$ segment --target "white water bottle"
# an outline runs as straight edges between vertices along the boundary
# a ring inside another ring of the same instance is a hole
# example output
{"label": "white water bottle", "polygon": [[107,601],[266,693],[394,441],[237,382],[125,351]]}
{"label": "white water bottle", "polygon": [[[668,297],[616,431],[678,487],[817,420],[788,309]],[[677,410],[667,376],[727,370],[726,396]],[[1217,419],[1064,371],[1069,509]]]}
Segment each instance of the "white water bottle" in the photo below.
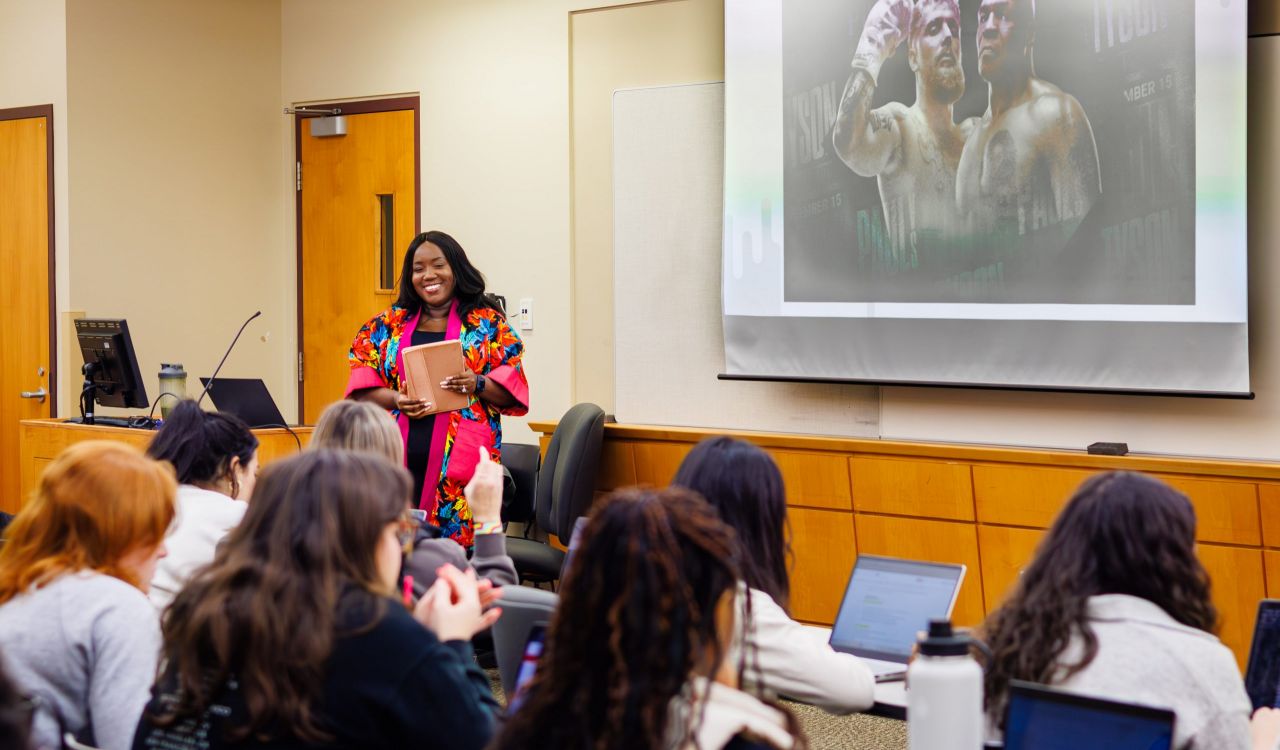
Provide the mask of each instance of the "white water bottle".
{"label": "white water bottle", "polygon": [[967,635],[954,633],[949,620],[931,620],[928,635],[918,642],[919,654],[907,670],[908,702],[908,745],[911,750],[981,750],[984,740],[983,689],[983,670],[970,653],[971,638]]}

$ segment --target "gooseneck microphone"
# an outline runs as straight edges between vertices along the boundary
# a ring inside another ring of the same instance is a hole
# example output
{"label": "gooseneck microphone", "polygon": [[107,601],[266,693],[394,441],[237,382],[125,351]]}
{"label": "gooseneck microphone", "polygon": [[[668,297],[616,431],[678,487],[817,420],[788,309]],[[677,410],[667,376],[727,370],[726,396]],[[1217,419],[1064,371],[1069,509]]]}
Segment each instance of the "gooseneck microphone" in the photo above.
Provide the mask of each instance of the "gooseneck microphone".
{"label": "gooseneck microphone", "polygon": [[259,310],[251,315],[242,325],[211,376],[208,380],[197,401],[197,405],[199,405],[214,383],[224,363],[238,341],[239,338],[249,323],[263,313]]}

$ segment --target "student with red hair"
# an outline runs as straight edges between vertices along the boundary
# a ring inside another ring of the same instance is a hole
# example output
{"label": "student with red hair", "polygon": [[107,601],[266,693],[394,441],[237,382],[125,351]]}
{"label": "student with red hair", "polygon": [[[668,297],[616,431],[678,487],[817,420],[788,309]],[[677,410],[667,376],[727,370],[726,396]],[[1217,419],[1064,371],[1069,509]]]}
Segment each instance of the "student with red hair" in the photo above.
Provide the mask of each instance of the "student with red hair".
{"label": "student with red hair", "polygon": [[90,440],[70,447],[48,466],[33,497],[9,526],[5,545],[0,550],[0,635],[7,669],[20,691],[36,703],[32,744],[42,747],[61,747],[64,732],[83,742],[107,750],[129,747],[156,672],[160,641],[158,615],[146,596],[157,561],[165,554],[163,540],[174,515],[176,484],[173,468],[125,444]]}

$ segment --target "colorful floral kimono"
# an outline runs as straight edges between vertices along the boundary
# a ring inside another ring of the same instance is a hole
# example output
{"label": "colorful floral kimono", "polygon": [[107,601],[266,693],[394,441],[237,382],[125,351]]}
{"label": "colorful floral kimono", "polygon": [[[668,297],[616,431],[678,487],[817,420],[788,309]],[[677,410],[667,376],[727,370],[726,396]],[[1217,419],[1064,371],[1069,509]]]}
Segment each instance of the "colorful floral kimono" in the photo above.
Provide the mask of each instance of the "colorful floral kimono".
{"label": "colorful floral kimono", "polygon": [[[517,404],[501,410],[471,394],[468,408],[436,415],[423,492],[418,504],[449,537],[469,548],[473,541],[472,517],[463,492],[478,461],[478,446],[486,446],[493,461],[500,459],[501,439],[500,413],[519,417],[528,411],[528,385],[521,363],[524,344],[501,313],[488,307],[474,309],[461,320],[456,299],[449,310],[445,340],[460,340],[468,367],[510,392]],[[349,353],[350,373],[346,394],[376,386],[398,390],[405,370],[400,352],[401,340],[410,341],[421,313],[411,313],[403,307],[393,306],[366,323],[357,334]],[[409,419],[393,409],[406,445],[409,432]],[[434,485],[430,477],[439,477]]]}

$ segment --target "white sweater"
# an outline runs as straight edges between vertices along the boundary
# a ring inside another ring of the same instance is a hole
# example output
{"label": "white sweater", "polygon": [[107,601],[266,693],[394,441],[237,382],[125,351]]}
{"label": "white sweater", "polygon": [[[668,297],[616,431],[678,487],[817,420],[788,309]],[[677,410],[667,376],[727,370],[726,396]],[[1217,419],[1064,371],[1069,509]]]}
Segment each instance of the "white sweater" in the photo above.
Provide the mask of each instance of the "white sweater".
{"label": "white sweater", "polygon": [[[1173,709],[1176,715],[1174,745],[1177,750],[1237,750],[1251,747],[1249,720],[1252,709],[1234,656],[1214,635],[1180,624],[1158,606],[1146,599],[1125,595],[1111,594],[1091,597],[1088,602],[1088,619],[1098,641],[1098,652],[1088,666],[1068,679],[1056,681],[1053,686],[1074,692],[1120,701]],[[1076,637],[1060,659],[1061,664],[1077,661],[1083,643]]]}
{"label": "white sweater", "polygon": [[247,503],[233,499],[223,494],[188,485],[180,485],[177,492],[175,520],[165,540],[168,555],[159,561],[151,584],[150,599],[160,611],[169,605],[197,568],[212,561],[217,545],[229,531],[239,524],[247,509]]}
{"label": "white sweater", "polygon": [[[750,589],[752,627],[747,639],[756,652],[754,658],[749,649],[745,655],[746,663],[743,685],[748,692],[763,692],[770,698],[778,695],[817,706],[831,713],[849,713],[868,709],[873,705],[875,684],[873,672],[856,656],[835,651],[820,635],[796,622],[767,594],[760,590]],[[743,656],[740,644],[736,642],[728,655],[734,664]]]}

